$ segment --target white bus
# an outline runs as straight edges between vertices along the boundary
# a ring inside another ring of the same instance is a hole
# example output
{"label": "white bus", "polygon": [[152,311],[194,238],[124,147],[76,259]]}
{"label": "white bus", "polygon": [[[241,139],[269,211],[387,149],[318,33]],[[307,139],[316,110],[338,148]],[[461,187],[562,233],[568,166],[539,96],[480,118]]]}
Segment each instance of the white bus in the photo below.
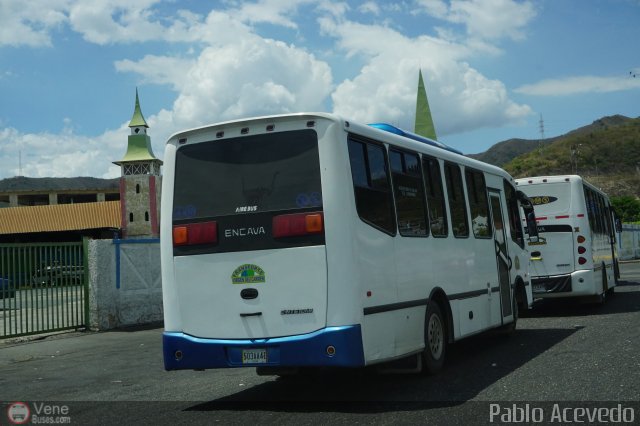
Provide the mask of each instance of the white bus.
{"label": "white bus", "polygon": [[327,113],[282,115],[227,122],[177,133],[167,143],[162,197],[161,252],[164,317],[163,353],[166,370],[256,366],[259,374],[277,374],[302,367],[361,367],[412,356],[416,367],[433,373],[443,365],[447,343],[496,327],[514,328],[519,310],[532,302],[519,196],[511,177],[504,170],[466,157],[426,139],[388,125],[359,125]]}
{"label": "white bus", "polygon": [[568,175],[566,176],[548,176],[524,178],[515,180],[519,189],[529,196],[534,205],[540,238],[537,243],[530,243],[533,292],[535,297],[545,298],[586,297],[604,303],[607,295],[612,293],[619,277],[615,231],[614,213],[607,195],[579,176]]}

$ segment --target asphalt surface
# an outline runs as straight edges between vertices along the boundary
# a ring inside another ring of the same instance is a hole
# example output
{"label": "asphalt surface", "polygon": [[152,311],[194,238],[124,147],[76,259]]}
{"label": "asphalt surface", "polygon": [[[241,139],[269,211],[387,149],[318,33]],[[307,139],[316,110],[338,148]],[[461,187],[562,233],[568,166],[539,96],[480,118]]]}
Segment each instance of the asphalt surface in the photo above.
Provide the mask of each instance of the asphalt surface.
{"label": "asphalt surface", "polygon": [[[12,402],[21,401],[31,407],[31,415],[43,412],[43,404],[58,414],[51,419],[60,421],[60,410],[67,409],[65,417],[73,424],[111,424],[124,421],[128,424],[374,424],[500,424],[529,413],[529,423],[537,423],[535,416],[542,414],[542,423],[572,419],[552,416],[569,406],[568,416],[585,406],[612,414],[616,409],[634,415],[633,422],[640,425],[640,262],[622,264],[622,280],[615,293],[604,306],[572,303],[539,303],[520,320],[516,334],[509,337],[488,333],[450,345],[445,370],[433,377],[411,374],[381,374],[371,370],[282,378],[256,376],[254,369],[237,369],[165,372],[162,365],[161,328],[119,330],[99,333],[67,333],[29,341],[0,341],[0,399],[10,410]],[[0,424],[9,424],[5,409],[0,411]]]}

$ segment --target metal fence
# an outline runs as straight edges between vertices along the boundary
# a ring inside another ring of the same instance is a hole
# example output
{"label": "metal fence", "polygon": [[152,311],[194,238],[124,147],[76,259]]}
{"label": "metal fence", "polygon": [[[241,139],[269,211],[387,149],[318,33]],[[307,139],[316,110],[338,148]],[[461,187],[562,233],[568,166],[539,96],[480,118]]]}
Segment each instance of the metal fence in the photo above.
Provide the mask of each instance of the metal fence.
{"label": "metal fence", "polygon": [[88,270],[85,266],[87,255],[87,243],[88,242],[20,244],[0,244],[0,339],[12,337],[83,328],[88,324]]}
{"label": "metal fence", "polygon": [[623,224],[622,231],[618,240],[619,245],[618,252],[620,260],[631,260],[640,258],[640,225]]}

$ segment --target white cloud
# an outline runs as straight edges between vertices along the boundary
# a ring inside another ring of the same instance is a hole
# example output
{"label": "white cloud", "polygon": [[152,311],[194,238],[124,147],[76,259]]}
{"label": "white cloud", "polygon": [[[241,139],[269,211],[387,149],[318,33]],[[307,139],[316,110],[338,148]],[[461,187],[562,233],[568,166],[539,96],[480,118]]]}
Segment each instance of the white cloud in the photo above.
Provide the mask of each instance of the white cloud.
{"label": "white cloud", "polygon": [[148,55],[139,61],[134,61],[127,59],[114,62],[116,70],[120,72],[133,72],[142,76],[142,83],[157,84],[161,85],[166,84],[171,86],[174,90],[179,91],[185,84],[185,80],[187,77],[187,71],[193,67],[196,61],[191,59],[186,59],[162,56]]}
{"label": "white cloud", "polygon": [[280,42],[253,37],[220,47],[212,46],[204,49],[194,66],[186,72],[186,83],[174,104],[173,113],[173,123],[182,126],[191,126],[249,116],[291,112],[303,110],[323,110],[323,102],[329,94],[332,88],[331,70],[327,64],[318,60],[312,55],[302,50]]}
{"label": "white cloud", "polygon": [[499,0],[452,0],[448,3],[443,0],[416,0],[421,10],[437,18],[456,24],[465,25],[467,33],[470,37],[491,40],[495,40],[506,37],[516,40],[524,38],[523,28],[537,15],[534,5],[531,1]]}
{"label": "white cloud", "polygon": [[[186,30],[190,37],[204,43],[205,47],[190,58],[148,55],[138,61],[123,59],[115,62],[115,69],[120,72],[132,72],[140,75],[143,83],[167,85],[179,93],[171,110],[162,110],[153,115],[145,111],[144,90],[140,91],[142,108],[150,128],[150,134],[155,155],[162,159],[165,140],[176,130],[234,118],[306,110],[310,111],[327,110],[325,103],[333,87],[331,69],[327,64],[305,50],[295,46],[257,36],[246,24],[225,13],[213,11],[201,22],[197,22]],[[17,174],[17,159],[21,151],[23,160],[22,173],[29,176],[70,176],[85,175],[113,177],[118,175],[118,168],[110,164],[124,155],[129,131],[125,122],[118,128],[93,138],[74,134],[70,122],[65,121],[65,130],[60,134],[25,134],[10,128],[0,129],[0,166],[3,176]],[[99,3],[90,11],[81,4],[73,4],[72,20],[77,23],[83,13],[87,13],[81,27],[75,24],[75,30],[83,32],[85,39],[98,43],[114,42],[121,37],[134,39],[137,35],[126,32],[133,27],[129,18],[114,18],[114,11],[123,4]],[[153,1],[140,2],[132,1],[126,12],[145,10]],[[140,21],[150,23],[154,16],[146,12],[139,12]],[[263,2],[263,5],[279,3],[288,13],[293,10],[283,2]],[[147,28],[150,34],[159,29],[152,22]],[[55,153],[49,149],[53,142],[57,146]],[[107,15],[99,18],[100,9]]]}
{"label": "white cloud", "polygon": [[52,45],[50,32],[66,23],[67,18],[64,12],[69,0],[31,1],[21,2],[13,0],[0,0],[0,46],[20,46],[24,45],[32,47],[48,46]]}
{"label": "white cloud", "polygon": [[377,16],[378,15],[380,14],[380,8],[376,2],[372,1],[368,1],[363,3],[358,7],[358,10],[362,13],[369,13]]}
{"label": "white cloud", "polygon": [[[128,130],[123,127],[115,131],[110,131],[96,138],[92,138],[80,135],[76,135],[67,129],[60,134],[41,133],[37,134],[24,134],[13,128],[5,128],[0,130],[0,168],[5,176],[23,175],[33,177],[61,177],[78,176],[117,177],[120,169],[110,163],[119,159],[126,153],[126,137]],[[50,148],[54,143],[56,147],[54,151]]]}
{"label": "white cloud", "polygon": [[[490,80],[468,65],[464,59],[474,53],[469,47],[425,36],[409,38],[387,27],[370,26],[349,22],[340,22],[325,18],[322,22],[323,29],[338,39],[337,45],[351,55],[362,55],[366,57],[366,64],[358,75],[339,84],[332,95],[335,112],[356,121],[366,122],[387,121],[412,130],[415,118],[415,108],[418,74],[418,70],[422,68],[430,106],[438,134],[443,135],[464,132],[482,127],[497,126],[518,123],[533,113],[528,106],[517,104],[509,99],[506,88],[500,81]],[[378,39],[377,43],[369,42]]]}
{"label": "white cloud", "polygon": [[[0,15],[0,45],[52,46],[51,33],[53,29],[68,26],[89,42],[101,45],[117,43],[130,43],[162,40],[172,42],[197,42],[207,38],[211,31],[221,34],[219,29],[210,27],[211,22],[203,22],[203,16],[187,10],[170,11],[168,15],[164,14],[163,0],[56,0],[21,2],[13,0],[0,0],[2,11]],[[313,3],[313,0],[259,0],[254,2],[242,2],[239,7],[227,10],[217,9],[236,23],[253,24],[265,23],[290,28],[298,28],[294,18],[300,5]],[[233,37],[233,33],[226,33],[224,38]],[[223,24],[226,29],[230,26]]]}
{"label": "white cloud", "polygon": [[527,95],[540,96],[563,96],[588,93],[603,93],[621,91],[640,88],[640,79],[634,78],[628,76],[622,77],[577,76],[558,79],[547,79],[536,83],[524,85],[515,89],[514,92]]}
{"label": "white cloud", "polygon": [[243,22],[250,23],[266,23],[291,28],[298,28],[297,24],[292,18],[300,5],[313,3],[313,0],[258,0],[256,3],[244,2],[241,7],[236,10],[227,11],[230,15]]}
{"label": "white cloud", "polygon": [[188,29],[196,25],[201,19],[198,15],[184,11],[180,11],[169,17],[162,16],[157,9],[153,8],[161,0],[92,0],[91,2],[81,1],[72,4],[68,11],[71,28],[75,31],[82,34],[85,40],[98,44],[141,42],[155,40],[180,41],[194,41],[194,36]]}
{"label": "white cloud", "polygon": [[52,47],[51,32],[56,29],[62,31],[66,26],[81,34],[86,41],[102,45],[112,43],[126,43],[156,40],[181,41],[194,41],[196,36],[190,31],[203,19],[198,15],[181,9],[170,16],[162,16],[155,7],[162,0],[94,0],[90,1],[76,0],[41,0],[22,2],[11,0],[0,0],[0,45],[40,47]]}
{"label": "white cloud", "polygon": [[117,70],[139,73],[144,81],[169,85],[179,93],[170,111],[162,110],[157,115],[148,117],[154,144],[162,149],[157,140],[164,142],[169,135],[179,129],[244,117],[301,111],[327,111],[325,103],[333,87],[332,74],[329,65],[303,49],[277,41],[259,37],[242,23],[221,12],[211,12],[206,20],[207,25],[201,29],[200,37],[209,44],[193,59],[186,59],[157,56],[148,56],[139,61],[123,60],[116,64]]}

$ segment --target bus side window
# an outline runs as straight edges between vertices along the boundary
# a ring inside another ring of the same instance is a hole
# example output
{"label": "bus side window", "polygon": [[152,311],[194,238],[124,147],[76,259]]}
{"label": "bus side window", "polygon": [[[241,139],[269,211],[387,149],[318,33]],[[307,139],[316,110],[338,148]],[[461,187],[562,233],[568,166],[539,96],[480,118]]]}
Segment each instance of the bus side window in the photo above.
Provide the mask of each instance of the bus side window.
{"label": "bus side window", "polygon": [[389,180],[385,146],[372,143],[359,141],[349,138],[348,146],[355,197],[356,207],[359,217],[365,222],[384,232],[394,235],[396,230],[391,188]]}
{"label": "bus side window", "polygon": [[399,233],[404,236],[428,236],[428,231],[426,221],[426,212],[420,165],[418,154],[405,152],[394,149],[390,149],[389,154],[390,160],[398,226]]}
{"label": "bus side window", "polygon": [[427,195],[427,201],[431,233],[435,237],[446,237],[448,234],[448,224],[446,212],[445,201],[441,174],[440,165],[437,159],[429,156],[423,156],[422,162],[423,166],[425,187]]}
{"label": "bus side window", "polygon": [[601,233],[607,237],[611,235],[609,223],[607,213],[606,203],[602,195],[598,193],[598,200],[600,213],[601,227]]}
{"label": "bus side window", "polygon": [[588,219],[589,224],[592,232],[595,232],[596,223],[595,216],[595,209],[592,191],[588,187],[584,186],[584,191],[585,201]]}
{"label": "bus side window", "polygon": [[460,168],[457,164],[445,162],[445,174],[448,193],[448,198],[451,214],[451,218],[453,233],[454,237],[461,238],[466,238],[469,236],[468,217],[464,194],[462,179]]}
{"label": "bus side window", "polygon": [[492,235],[492,228],[489,216],[488,200],[484,174],[478,171],[466,168],[465,172],[468,200],[470,208],[472,229],[475,238],[490,238]]}

